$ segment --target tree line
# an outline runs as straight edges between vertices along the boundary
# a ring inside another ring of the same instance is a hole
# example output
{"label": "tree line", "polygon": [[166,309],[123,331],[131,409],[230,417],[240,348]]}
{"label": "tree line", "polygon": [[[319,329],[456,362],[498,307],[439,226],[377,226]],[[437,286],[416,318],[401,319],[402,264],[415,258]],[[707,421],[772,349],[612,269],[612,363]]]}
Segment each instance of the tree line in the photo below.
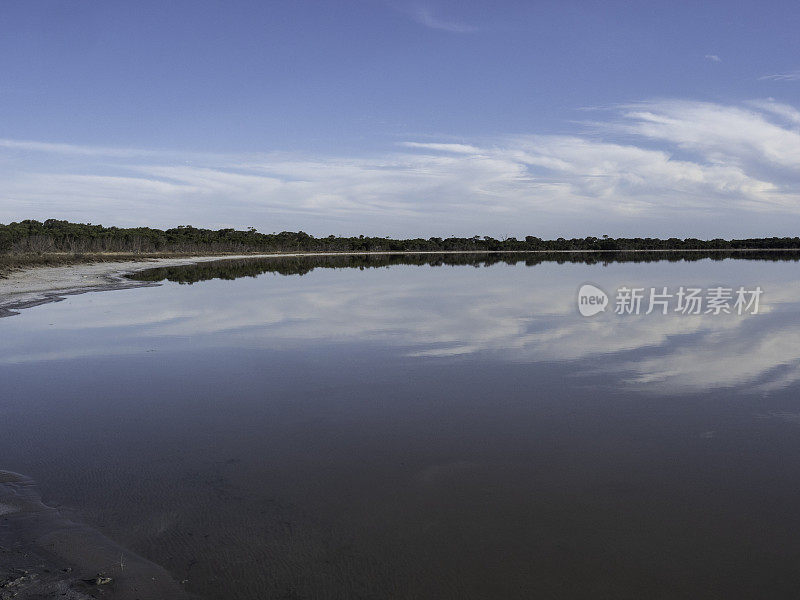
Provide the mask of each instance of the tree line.
{"label": "tree line", "polygon": [[261,233],[252,227],[245,230],[228,229],[210,230],[187,225],[163,230],[146,227],[122,228],[49,219],[44,221],[26,220],[0,225],[0,253],[71,253],[75,254],[112,252],[129,253],[170,253],[341,252],[401,252],[418,251],[439,252],[462,251],[590,251],[685,250],[800,249],[800,237],[783,237],[703,240],[695,238],[625,238],[599,237],[543,239],[535,236],[497,238],[487,236],[396,239],[386,237],[357,236],[349,237],[337,236],[315,237],[304,232]]}

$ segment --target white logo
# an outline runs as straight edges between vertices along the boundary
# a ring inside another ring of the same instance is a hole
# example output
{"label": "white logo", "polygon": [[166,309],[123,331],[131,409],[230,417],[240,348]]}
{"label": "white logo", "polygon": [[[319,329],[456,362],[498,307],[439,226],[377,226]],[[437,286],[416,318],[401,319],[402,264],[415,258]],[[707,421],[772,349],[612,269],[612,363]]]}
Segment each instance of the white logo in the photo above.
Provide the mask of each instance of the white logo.
{"label": "white logo", "polygon": [[608,295],[601,289],[588,283],[581,286],[578,292],[578,308],[581,315],[588,317],[604,311],[609,302]]}

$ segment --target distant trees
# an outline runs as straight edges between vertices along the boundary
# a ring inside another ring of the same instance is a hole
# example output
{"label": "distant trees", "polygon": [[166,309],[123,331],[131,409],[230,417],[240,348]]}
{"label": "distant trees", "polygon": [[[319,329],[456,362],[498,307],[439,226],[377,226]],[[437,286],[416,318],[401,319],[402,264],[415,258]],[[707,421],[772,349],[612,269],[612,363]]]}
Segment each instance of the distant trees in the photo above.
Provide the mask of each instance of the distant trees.
{"label": "distant trees", "polygon": [[50,219],[43,222],[27,220],[0,226],[0,253],[30,253],[39,254],[57,252],[74,254],[112,252],[137,253],[192,253],[319,252],[488,251],[631,251],[777,249],[800,249],[799,237],[700,240],[693,238],[612,238],[608,236],[548,240],[529,235],[521,240],[511,237],[500,240],[487,236],[397,239],[364,236],[350,237],[329,236],[317,238],[302,231],[264,234],[252,227],[242,231],[229,228],[217,230],[203,229],[188,225],[162,230],[145,227],[133,228],[104,227],[100,225],[74,223],[62,220]]}

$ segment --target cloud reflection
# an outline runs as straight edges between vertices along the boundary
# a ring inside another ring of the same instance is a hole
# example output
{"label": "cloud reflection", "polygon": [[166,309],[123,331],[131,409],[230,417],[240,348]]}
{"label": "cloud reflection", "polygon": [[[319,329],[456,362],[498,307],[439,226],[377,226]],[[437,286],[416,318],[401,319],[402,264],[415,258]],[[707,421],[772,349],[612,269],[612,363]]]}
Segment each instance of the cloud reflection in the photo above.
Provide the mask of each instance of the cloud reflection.
{"label": "cloud reflection", "polygon": [[[300,349],[328,344],[378,344],[419,360],[445,360],[481,354],[487,359],[520,362],[577,362],[581,372],[613,374],[620,386],[662,392],[746,385],[769,391],[795,383],[800,376],[800,325],[796,325],[800,280],[793,263],[721,262],[589,265],[542,264],[535,267],[496,265],[489,268],[395,266],[388,269],[318,269],[302,277],[266,274],[256,278],[128,290],[78,296],[59,304],[32,309],[2,323],[14,351],[3,351],[0,365],[106,355],[204,348]],[[579,286],[588,280],[609,291],[621,286],[760,285],[766,290],[760,315],[644,315],[618,316],[611,311],[587,319],[578,315],[574,297]]]}

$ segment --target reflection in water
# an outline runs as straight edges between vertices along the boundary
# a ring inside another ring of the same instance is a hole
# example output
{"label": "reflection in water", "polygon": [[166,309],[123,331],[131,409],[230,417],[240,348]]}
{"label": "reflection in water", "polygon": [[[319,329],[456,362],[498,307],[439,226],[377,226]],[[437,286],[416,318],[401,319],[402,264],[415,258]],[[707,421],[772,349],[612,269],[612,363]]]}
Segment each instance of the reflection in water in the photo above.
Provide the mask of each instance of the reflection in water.
{"label": "reflection in water", "polygon": [[[362,339],[398,347],[409,356],[449,356],[485,352],[513,361],[580,360],[604,361],[581,368],[588,374],[600,368],[620,373],[614,385],[657,391],[691,389],[748,384],[764,390],[782,386],[800,376],[800,348],[794,306],[800,296],[800,277],[792,279],[799,253],[751,252],[751,260],[738,260],[739,254],[723,253],[712,259],[700,253],[562,253],[527,255],[522,253],[342,256],[231,260],[143,271],[133,276],[142,281],[190,283],[215,279],[230,280],[263,274],[302,275],[318,269],[358,269],[394,266],[431,266],[516,267],[514,278],[506,271],[480,273],[432,271],[372,278],[367,295],[347,277],[329,278],[319,285],[265,289],[269,302],[260,294],[204,293],[188,305],[163,304],[155,312],[150,304],[126,308],[124,321],[158,327],[158,336],[169,335],[176,340],[214,334],[213,344],[270,344],[279,339],[284,346],[316,340]],[[575,295],[579,284],[590,279],[610,291],[619,287],[662,287],[763,284],[765,275],[775,271],[779,279],[767,290],[758,315],[746,317],[693,315],[625,315],[601,314],[589,319],[577,318]],[[107,346],[88,343],[66,352],[85,355],[109,353]],[[108,326],[107,319],[86,325],[76,314],[75,328]],[[117,344],[110,352],[140,352],[137,345]],[[27,356],[19,351],[7,357],[6,361],[25,361]],[[44,353],[31,356],[35,360],[54,355],[51,347]]]}
{"label": "reflection in water", "polygon": [[[160,286],[77,296],[3,320],[0,363],[4,394],[0,466],[36,478],[47,504],[58,503],[117,543],[165,568],[191,592],[207,598],[407,598],[790,597],[799,584],[796,481],[800,478],[798,406],[800,275],[797,262],[771,252],[737,261],[669,254],[672,261],[633,262],[628,255],[573,256],[491,255],[325,257],[226,262],[144,273],[146,281],[168,281]],[[578,315],[575,293],[587,281],[602,287],[760,286],[764,291],[759,315]]]}
{"label": "reflection in water", "polygon": [[542,263],[604,265],[615,263],[687,262],[705,260],[717,261],[735,259],[767,261],[800,261],[800,251],[776,251],[750,250],[740,252],[724,251],[715,252],[667,251],[645,252],[547,252],[525,253],[521,252],[471,253],[412,253],[357,255],[326,255],[224,260],[187,265],[150,269],[129,275],[131,279],[150,282],[169,281],[188,284],[213,279],[233,280],[242,277],[254,277],[266,273],[278,273],[284,275],[303,275],[319,268],[377,268],[395,265],[440,266],[461,266],[488,267],[496,264],[536,266]]}

